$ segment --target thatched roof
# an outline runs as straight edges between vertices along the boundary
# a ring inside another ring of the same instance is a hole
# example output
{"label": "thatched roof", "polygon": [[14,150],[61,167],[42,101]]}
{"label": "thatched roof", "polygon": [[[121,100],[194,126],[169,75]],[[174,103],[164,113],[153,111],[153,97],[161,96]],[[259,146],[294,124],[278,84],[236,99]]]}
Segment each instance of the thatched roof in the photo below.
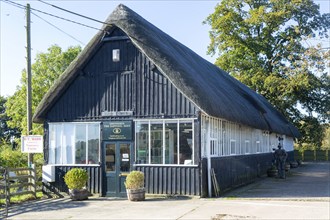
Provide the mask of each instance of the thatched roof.
{"label": "thatched roof", "polygon": [[[222,118],[235,122],[257,128],[271,131],[295,137],[299,136],[298,130],[281,115],[266,99],[232,77],[227,73],[198,55],[190,49],[174,39],[150,23],[133,11],[124,5],[120,4],[107,19],[102,29],[105,31],[114,26],[118,27],[130,38],[134,45],[146,55],[169,80],[190,100],[204,112],[211,116]],[[44,121],[45,116],[50,107],[55,103],[57,98],[64,90],[75,78],[79,71],[77,71],[90,57],[98,47],[103,36],[103,31],[99,31],[95,36],[72,64],[68,68],[45,96],[39,105],[34,116],[34,122],[40,122]]]}

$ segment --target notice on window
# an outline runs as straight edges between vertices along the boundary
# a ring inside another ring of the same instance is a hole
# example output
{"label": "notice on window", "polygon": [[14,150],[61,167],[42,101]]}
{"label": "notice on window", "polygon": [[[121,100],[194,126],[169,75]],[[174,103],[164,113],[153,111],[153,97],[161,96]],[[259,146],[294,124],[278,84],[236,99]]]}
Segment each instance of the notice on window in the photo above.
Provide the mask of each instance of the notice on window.
{"label": "notice on window", "polygon": [[21,151],[24,153],[42,153],[43,151],[43,136],[39,135],[30,135],[28,136],[22,136],[21,139]]}

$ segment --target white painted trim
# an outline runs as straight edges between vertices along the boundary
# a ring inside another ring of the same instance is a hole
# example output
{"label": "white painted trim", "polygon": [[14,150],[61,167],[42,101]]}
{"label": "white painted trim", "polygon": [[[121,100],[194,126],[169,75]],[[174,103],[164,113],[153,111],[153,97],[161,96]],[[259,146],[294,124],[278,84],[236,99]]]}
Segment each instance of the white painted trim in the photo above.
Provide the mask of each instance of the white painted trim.
{"label": "white painted trim", "polygon": [[152,167],[156,166],[165,167],[200,167],[197,165],[192,165],[176,164],[134,164],[132,165],[136,167],[141,166],[145,166]]}

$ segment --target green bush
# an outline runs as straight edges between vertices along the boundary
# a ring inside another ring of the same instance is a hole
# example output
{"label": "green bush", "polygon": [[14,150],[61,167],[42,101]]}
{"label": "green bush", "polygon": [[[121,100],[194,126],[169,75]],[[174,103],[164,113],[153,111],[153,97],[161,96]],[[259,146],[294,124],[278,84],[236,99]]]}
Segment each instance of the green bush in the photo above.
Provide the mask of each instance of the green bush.
{"label": "green bush", "polygon": [[64,179],[65,182],[69,189],[79,189],[77,190],[83,189],[86,185],[88,179],[88,175],[87,171],[81,168],[73,168],[65,174]]}
{"label": "green bush", "polygon": [[27,167],[27,154],[21,152],[21,149],[15,149],[13,150],[11,145],[7,144],[5,144],[0,146],[0,166],[5,167],[17,168],[22,167]]}
{"label": "green bush", "polygon": [[144,188],[144,176],[143,172],[139,171],[133,171],[129,173],[126,179],[125,184],[126,189],[137,189]]}

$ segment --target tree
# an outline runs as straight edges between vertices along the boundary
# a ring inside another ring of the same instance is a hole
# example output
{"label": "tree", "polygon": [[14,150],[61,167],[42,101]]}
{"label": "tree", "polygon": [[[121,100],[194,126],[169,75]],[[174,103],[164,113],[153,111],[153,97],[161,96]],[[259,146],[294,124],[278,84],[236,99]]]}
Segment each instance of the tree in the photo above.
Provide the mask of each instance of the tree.
{"label": "tree", "polygon": [[[328,30],[330,26],[330,14],[320,14],[319,7],[311,0],[223,0],[216,7],[214,13],[208,16],[205,22],[211,26],[210,36],[211,42],[208,48],[208,54],[218,54],[216,65],[223,69],[254,90],[265,97],[281,112],[287,117],[300,129],[301,133],[308,133],[304,130],[306,123],[313,122],[311,125],[316,125],[314,120],[310,120],[310,116],[315,118],[319,127],[321,121],[329,120],[329,77],[327,73],[327,65],[329,65],[329,48],[323,48],[319,45],[309,45],[304,42],[319,38],[328,38]],[[316,138],[311,138],[304,141],[311,142]],[[307,112],[302,113],[301,109]]]}
{"label": "tree", "polygon": [[[32,112],[34,112],[37,106],[41,100],[44,94],[46,94],[49,89],[58,78],[81,51],[81,47],[71,47],[67,49],[69,50],[63,52],[59,46],[55,45],[48,48],[48,53],[40,53],[36,56],[36,60],[34,64],[32,64]],[[21,86],[19,86],[13,96],[9,97],[6,106],[6,114],[12,119],[8,123],[9,127],[13,128],[16,127],[20,129],[23,134],[27,134],[26,97],[26,70],[22,70]],[[33,134],[43,134],[42,125],[38,124],[33,124]]]}
{"label": "tree", "polygon": [[322,145],[321,149],[326,150],[330,150],[330,124],[326,124],[325,126],[324,124],[324,139],[323,137]]}
{"label": "tree", "polygon": [[9,143],[11,139],[12,138],[16,137],[20,134],[19,129],[15,127],[13,128],[9,128],[7,123],[10,119],[7,115],[5,109],[6,111],[5,104],[7,100],[7,99],[1,96],[0,97],[0,145],[3,144]]}

